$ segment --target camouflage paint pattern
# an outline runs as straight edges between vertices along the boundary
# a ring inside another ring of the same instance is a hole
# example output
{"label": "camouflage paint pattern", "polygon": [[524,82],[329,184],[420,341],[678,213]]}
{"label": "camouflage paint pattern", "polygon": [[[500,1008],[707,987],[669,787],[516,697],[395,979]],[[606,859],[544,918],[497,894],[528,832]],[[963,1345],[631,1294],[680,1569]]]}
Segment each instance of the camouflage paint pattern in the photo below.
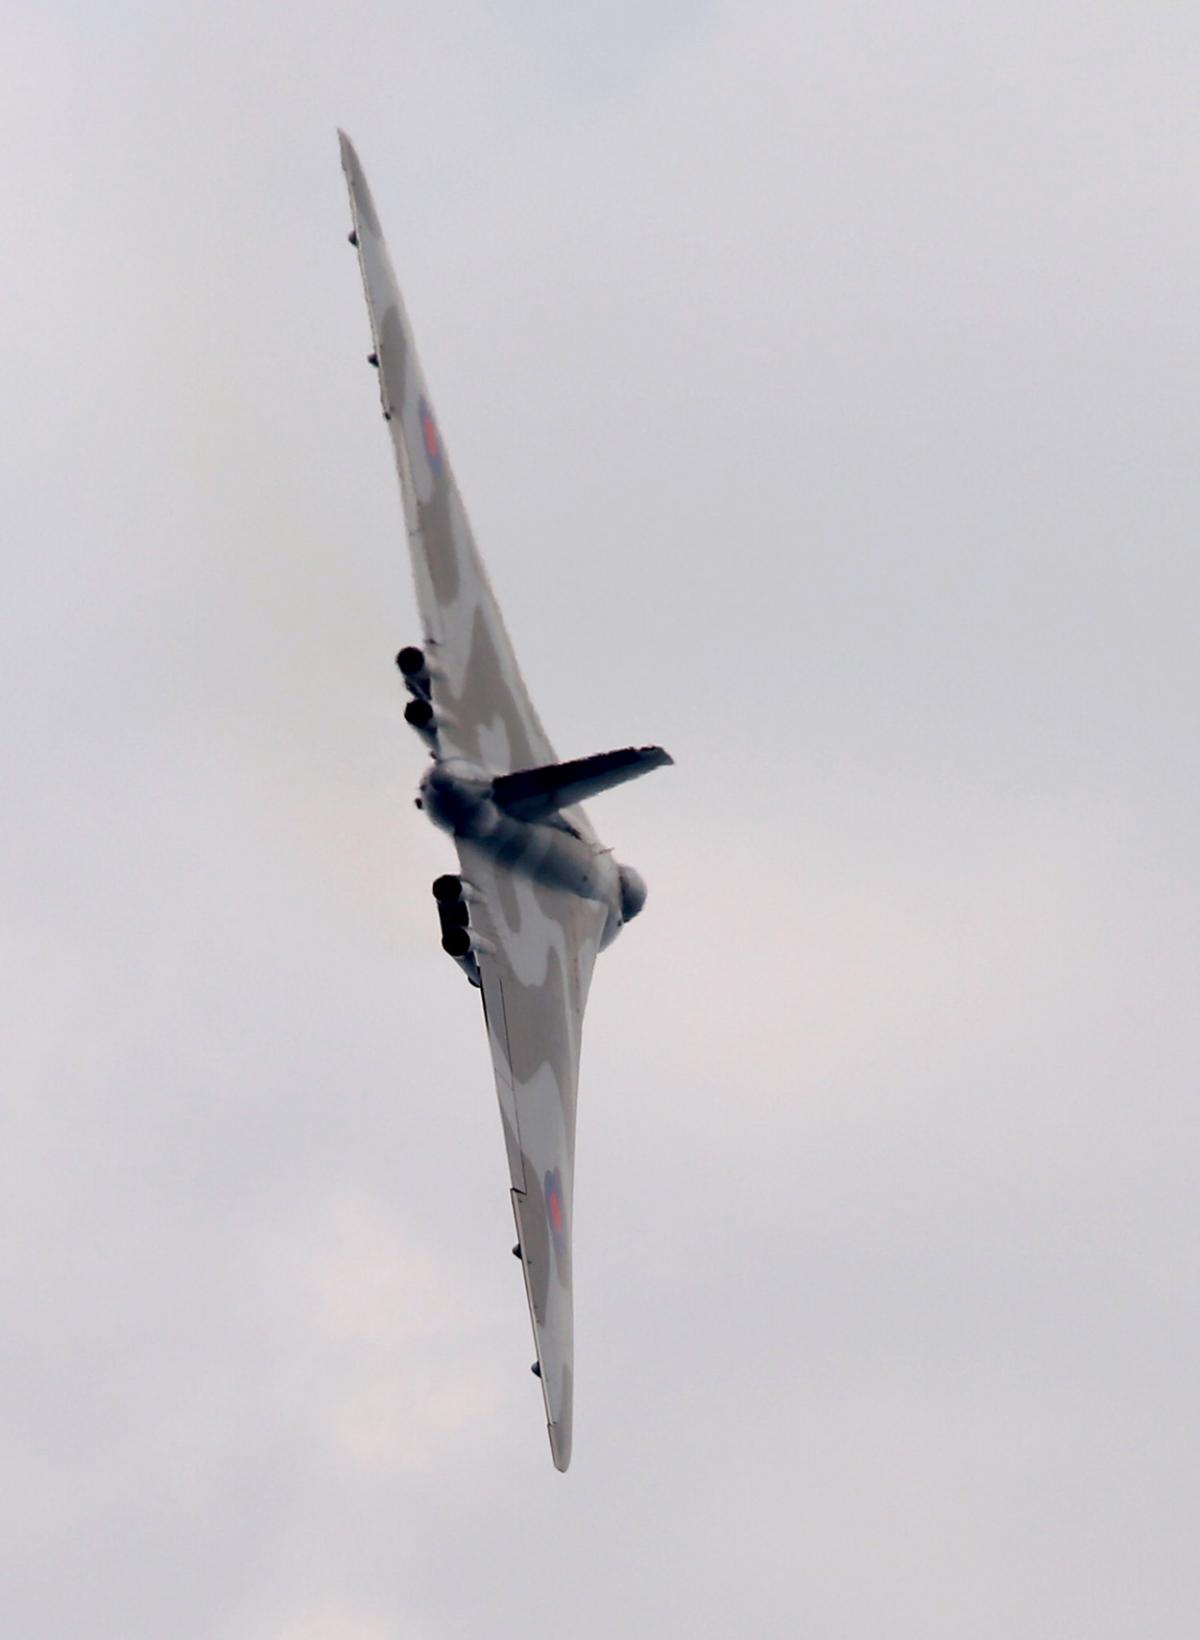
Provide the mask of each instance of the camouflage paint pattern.
{"label": "camouflage paint pattern", "polygon": [[402,491],[412,564],[439,729],[439,755],[461,758],[497,774],[554,762],[557,758],[530,700],[474,539],[442,441],[378,218],[362,169],[349,138],[340,133],[342,161],[349,187],[355,234],[369,313],[383,412],[390,432]]}
{"label": "camouflage paint pattern", "polygon": [[[578,806],[563,813],[571,829],[522,823],[504,845],[485,837],[455,837],[468,901],[511,1181],[511,1193],[554,1463],[566,1470],[572,1444],[573,1350],[571,1248],[577,1079],[583,1014],[596,953],[620,925],[620,889],[615,866]],[[382,405],[396,456],[435,713],[438,767],[459,758],[486,777],[555,762],[555,754],[529,699],[452,475],[369,189],[353,147],[341,133],[341,148],[370,320]],[[591,883],[585,896],[546,880],[535,862],[545,849],[577,860]]]}

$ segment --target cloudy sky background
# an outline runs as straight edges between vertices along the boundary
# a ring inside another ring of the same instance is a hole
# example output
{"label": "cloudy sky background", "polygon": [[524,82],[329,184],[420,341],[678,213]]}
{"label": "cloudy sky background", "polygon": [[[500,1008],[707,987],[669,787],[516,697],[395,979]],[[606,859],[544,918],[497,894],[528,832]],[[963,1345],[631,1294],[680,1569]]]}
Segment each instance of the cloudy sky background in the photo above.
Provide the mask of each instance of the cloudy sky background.
{"label": "cloudy sky background", "polygon": [[[410,3],[8,4],[0,15],[3,640],[3,909],[0,1611],[21,1640],[449,1640],[467,1636],[802,1635],[818,1640],[1192,1640],[1200,1615],[1198,1092],[1197,493],[1200,13],[1182,4],[1015,0]],[[577,1423],[571,1473],[551,1468],[513,1239],[501,1138],[477,1001],[439,950],[428,884],[450,855],[409,802],[422,766],[390,657],[418,631],[333,128],[358,143],[391,243],[459,479],[534,694],[562,755],[660,739],[679,766],[592,806],[603,834],[650,879],[647,915],[599,965],[585,1039],[577,1174]]]}

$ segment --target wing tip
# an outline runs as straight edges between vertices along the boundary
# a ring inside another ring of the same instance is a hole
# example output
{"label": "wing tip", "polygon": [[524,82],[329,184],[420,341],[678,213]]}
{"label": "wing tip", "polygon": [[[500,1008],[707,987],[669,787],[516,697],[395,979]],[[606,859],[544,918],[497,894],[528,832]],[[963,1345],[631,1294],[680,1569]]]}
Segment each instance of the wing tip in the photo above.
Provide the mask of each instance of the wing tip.
{"label": "wing tip", "polygon": [[341,163],[349,191],[356,232],[363,225],[377,238],[382,239],[382,232],[361,162],[352,141],[344,129],[337,127]]}
{"label": "wing tip", "polygon": [[558,1472],[565,1473],[569,1467],[571,1459],[571,1434],[569,1426],[564,1427],[561,1423],[549,1422],[547,1428],[554,1466]]}
{"label": "wing tip", "polygon": [[340,161],[353,201],[362,176],[362,168],[352,141],[343,128],[337,127]]}

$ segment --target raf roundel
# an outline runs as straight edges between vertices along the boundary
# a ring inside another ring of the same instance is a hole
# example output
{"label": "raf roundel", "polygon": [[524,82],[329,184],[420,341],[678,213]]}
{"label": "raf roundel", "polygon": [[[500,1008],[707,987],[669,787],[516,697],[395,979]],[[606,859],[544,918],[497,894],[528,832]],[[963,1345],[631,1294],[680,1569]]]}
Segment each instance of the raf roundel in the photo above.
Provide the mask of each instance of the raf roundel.
{"label": "raf roundel", "polygon": [[566,1229],[566,1211],[563,1199],[559,1170],[557,1168],[546,1173],[544,1180],[544,1191],[547,1220],[556,1255],[560,1259],[565,1259],[567,1250]]}
{"label": "raf roundel", "polygon": [[440,474],[443,467],[443,453],[437,426],[427,401],[422,397],[418,404],[418,418],[420,426],[423,450],[429,465],[434,474]]}

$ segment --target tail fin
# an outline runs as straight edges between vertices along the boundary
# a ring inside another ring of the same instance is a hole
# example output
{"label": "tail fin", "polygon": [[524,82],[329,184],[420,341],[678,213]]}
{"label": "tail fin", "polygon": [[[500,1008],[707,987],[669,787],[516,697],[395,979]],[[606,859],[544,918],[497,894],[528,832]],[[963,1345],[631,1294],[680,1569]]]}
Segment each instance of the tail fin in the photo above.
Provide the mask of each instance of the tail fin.
{"label": "tail fin", "polygon": [[521,770],[497,777],[493,783],[493,796],[496,803],[513,817],[529,821],[536,821],[658,767],[673,764],[673,759],[660,747],[620,749],[562,763]]}

